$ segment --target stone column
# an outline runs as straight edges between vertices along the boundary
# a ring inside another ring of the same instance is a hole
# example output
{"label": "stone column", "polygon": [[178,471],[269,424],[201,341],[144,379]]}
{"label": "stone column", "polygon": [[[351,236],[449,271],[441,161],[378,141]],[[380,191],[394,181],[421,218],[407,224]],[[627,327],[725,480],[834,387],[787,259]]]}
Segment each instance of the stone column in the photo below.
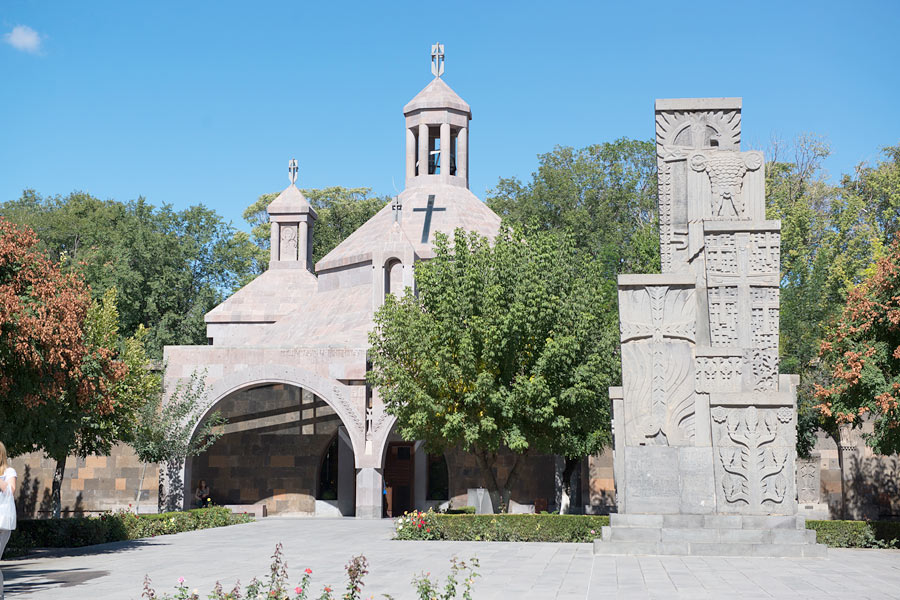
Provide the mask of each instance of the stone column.
{"label": "stone column", "polygon": [[270,261],[273,263],[279,261],[280,241],[280,224],[276,222],[271,222],[270,239]]}
{"label": "stone column", "polygon": [[468,127],[464,127],[459,130],[457,141],[457,155],[456,159],[457,163],[457,170],[456,175],[465,179],[467,188],[468,186],[468,160],[467,141]]}
{"label": "stone column", "polygon": [[406,133],[406,186],[408,187],[412,179],[415,175],[416,147],[416,140],[412,128],[407,128]]}
{"label": "stone column", "polygon": [[442,123],[440,127],[440,159],[441,171],[440,173],[442,182],[449,182],[450,173],[451,139],[449,123]]}
{"label": "stone column", "polygon": [[365,467],[357,470],[356,479],[356,518],[378,519],[382,517],[383,495],[383,476],[380,468]]}
{"label": "stone column", "polygon": [[[301,220],[297,226],[297,249],[298,253],[297,260],[302,267],[308,267],[308,262],[307,248],[308,244],[308,230],[309,222],[306,220]],[[304,216],[308,219],[308,215]]]}
{"label": "stone column", "polygon": [[428,125],[424,122],[419,124],[419,142],[418,163],[419,167],[418,174],[419,176],[428,174],[429,142],[429,138]]}

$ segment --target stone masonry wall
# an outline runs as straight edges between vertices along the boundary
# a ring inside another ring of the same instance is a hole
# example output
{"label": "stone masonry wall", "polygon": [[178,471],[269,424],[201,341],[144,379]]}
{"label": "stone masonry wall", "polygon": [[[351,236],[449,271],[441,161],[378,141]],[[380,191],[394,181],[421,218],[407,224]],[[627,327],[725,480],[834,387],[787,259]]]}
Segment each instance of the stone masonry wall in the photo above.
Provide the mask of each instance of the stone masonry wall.
{"label": "stone masonry wall", "polygon": [[[128,508],[135,503],[144,467],[130,448],[121,444],[114,447],[110,456],[90,456],[86,458],[68,457],[61,492],[62,513],[66,516],[77,516]],[[54,462],[37,451],[11,459],[11,464],[19,476],[16,504],[19,518],[45,518],[51,515],[51,490],[55,466]],[[141,489],[140,500],[141,508],[156,512],[159,480],[157,465],[147,465]]]}

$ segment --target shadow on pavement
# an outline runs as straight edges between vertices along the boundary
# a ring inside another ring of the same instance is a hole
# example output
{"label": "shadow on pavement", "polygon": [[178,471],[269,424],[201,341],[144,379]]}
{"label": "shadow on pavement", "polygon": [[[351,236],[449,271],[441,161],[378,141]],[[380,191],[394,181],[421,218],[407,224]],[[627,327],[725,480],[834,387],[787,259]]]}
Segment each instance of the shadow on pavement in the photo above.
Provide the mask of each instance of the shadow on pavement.
{"label": "shadow on pavement", "polygon": [[47,548],[33,549],[24,555],[5,559],[1,564],[39,558],[57,558],[83,556],[109,554],[128,551],[161,544],[156,538],[141,538],[141,539],[107,543],[73,548]]}
{"label": "shadow on pavement", "polygon": [[57,586],[63,588],[74,587],[95,579],[109,575],[109,571],[93,571],[81,568],[60,570],[41,568],[33,568],[32,563],[26,562],[12,566],[6,565],[2,567],[5,581],[4,592],[8,595],[30,593]]}

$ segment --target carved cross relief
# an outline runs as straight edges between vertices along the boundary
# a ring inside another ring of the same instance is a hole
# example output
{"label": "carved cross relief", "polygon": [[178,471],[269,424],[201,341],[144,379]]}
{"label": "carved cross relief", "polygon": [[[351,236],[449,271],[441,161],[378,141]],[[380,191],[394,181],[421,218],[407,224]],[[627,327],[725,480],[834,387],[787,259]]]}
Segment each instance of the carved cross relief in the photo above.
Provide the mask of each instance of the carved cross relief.
{"label": "carved cross relief", "polygon": [[[777,266],[770,261],[760,261],[758,257],[766,255],[762,248],[767,243],[773,243],[773,238],[764,238],[744,232],[717,234],[706,234],[705,242],[707,281],[710,318],[710,328],[714,346],[733,346],[747,348],[754,347],[753,340],[769,335],[775,335],[774,345],[777,346],[777,312],[779,277]],[[756,322],[762,330],[756,332],[752,318],[755,303],[758,317]],[[771,321],[773,301],[775,310],[774,334]],[[773,344],[768,341],[764,347],[769,347]]]}
{"label": "carved cross relief", "polygon": [[[643,289],[626,291],[620,302],[629,304],[620,320],[623,363],[627,363],[625,380],[626,398],[638,423],[640,441],[633,439],[637,444],[668,445],[688,439],[693,436],[693,372],[690,346],[695,340],[694,289],[680,289],[667,286],[649,286]],[[649,387],[640,383],[649,380]],[[645,315],[650,319],[639,319]]]}

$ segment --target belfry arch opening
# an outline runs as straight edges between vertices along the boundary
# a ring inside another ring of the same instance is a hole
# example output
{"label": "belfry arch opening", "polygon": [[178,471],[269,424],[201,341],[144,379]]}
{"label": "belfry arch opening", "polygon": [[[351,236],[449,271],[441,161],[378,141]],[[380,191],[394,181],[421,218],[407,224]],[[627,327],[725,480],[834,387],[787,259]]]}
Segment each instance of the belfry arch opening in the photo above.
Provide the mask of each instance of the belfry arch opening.
{"label": "belfry arch opening", "polygon": [[353,515],[355,502],[355,471],[352,445],[340,418],[329,404],[310,390],[284,383],[268,383],[247,388],[228,394],[211,408],[227,419],[223,436],[204,453],[187,461],[185,493],[192,499],[200,480],[205,480],[211,491],[211,499],[215,505],[265,505],[269,514],[295,514],[329,516]]}

